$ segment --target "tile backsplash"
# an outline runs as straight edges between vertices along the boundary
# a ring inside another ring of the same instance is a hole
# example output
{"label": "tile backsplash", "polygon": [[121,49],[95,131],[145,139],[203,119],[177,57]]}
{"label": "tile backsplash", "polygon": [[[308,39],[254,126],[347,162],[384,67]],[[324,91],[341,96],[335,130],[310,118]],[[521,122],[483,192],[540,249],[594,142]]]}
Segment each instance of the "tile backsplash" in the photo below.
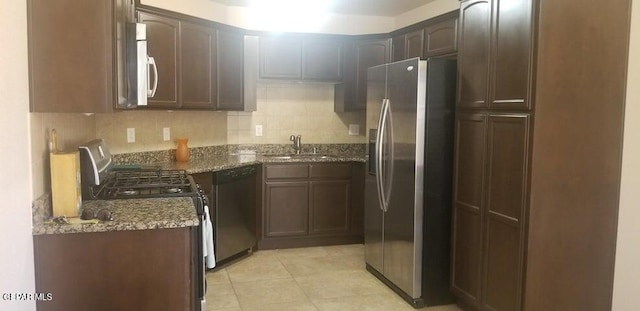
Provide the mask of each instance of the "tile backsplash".
{"label": "tile backsplash", "polygon": [[95,116],[91,115],[64,113],[30,113],[31,146],[32,188],[33,198],[39,197],[46,192],[50,192],[49,137],[50,129],[56,129],[58,139],[58,149],[65,151],[77,149],[79,145],[96,137],[96,126]]}
{"label": "tile backsplash", "polygon": [[[302,135],[302,144],[309,143],[321,144],[332,143],[364,143],[365,112],[358,112],[338,113],[334,112],[334,84],[272,83],[259,83],[258,88],[257,112],[227,112],[227,144],[285,144],[290,143],[289,139],[290,135]],[[349,124],[358,124],[360,128],[360,135],[350,136],[348,132]],[[256,125],[262,125],[263,136],[256,136]]]}
{"label": "tile backsplash", "polygon": [[[223,145],[227,143],[227,118],[225,112],[203,111],[177,111],[135,110],[96,115],[96,137],[105,139],[112,153],[116,154],[134,152],[176,149],[175,139],[183,137],[189,139],[188,146],[193,147]],[[127,128],[135,128],[135,142],[127,143]],[[163,128],[170,128],[170,141],[163,141]]]}
{"label": "tile backsplash", "polygon": [[[333,111],[334,101],[334,84],[262,83],[258,86],[257,112],[173,111],[139,110],[90,115],[62,113],[30,113],[33,193],[36,198],[50,191],[49,154],[48,143],[50,129],[57,129],[59,150],[75,150],[78,145],[96,138],[104,138],[112,153],[117,154],[175,149],[175,139],[182,137],[189,138],[189,147],[217,146],[231,144],[290,144],[289,135],[302,135],[302,145],[309,144],[356,144],[365,143],[365,112],[337,113]],[[349,124],[358,124],[360,129],[359,135],[350,136],[348,132]],[[127,128],[135,128],[135,142],[127,143]],[[163,128],[170,128],[170,141],[163,141]],[[255,125],[262,125],[264,136],[256,136]]]}

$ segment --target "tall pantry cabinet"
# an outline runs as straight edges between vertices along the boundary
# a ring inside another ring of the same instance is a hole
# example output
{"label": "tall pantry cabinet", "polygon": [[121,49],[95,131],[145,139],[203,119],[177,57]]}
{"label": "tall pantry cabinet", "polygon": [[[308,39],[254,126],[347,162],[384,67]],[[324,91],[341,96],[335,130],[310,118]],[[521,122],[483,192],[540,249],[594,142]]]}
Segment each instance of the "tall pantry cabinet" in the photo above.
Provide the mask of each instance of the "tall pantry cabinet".
{"label": "tall pantry cabinet", "polygon": [[629,28],[629,0],[612,0],[605,7],[599,3],[574,0],[466,0],[461,2],[458,51],[458,95],[456,120],[451,289],[465,308],[481,310],[610,310],[614,260],[626,65]]}

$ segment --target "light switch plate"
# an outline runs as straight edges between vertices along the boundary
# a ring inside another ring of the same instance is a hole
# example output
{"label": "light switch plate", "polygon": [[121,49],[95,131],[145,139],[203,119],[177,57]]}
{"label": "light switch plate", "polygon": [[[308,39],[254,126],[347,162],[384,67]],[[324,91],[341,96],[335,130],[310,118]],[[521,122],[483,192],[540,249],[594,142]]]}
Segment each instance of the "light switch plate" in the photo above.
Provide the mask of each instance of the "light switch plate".
{"label": "light switch plate", "polygon": [[163,129],[163,140],[165,141],[169,141],[170,139],[170,128],[166,127],[164,128]]}
{"label": "light switch plate", "polygon": [[255,128],[255,136],[260,137],[258,136],[263,136],[263,126],[261,125],[256,125]]}
{"label": "light switch plate", "polygon": [[134,143],[135,141],[135,128],[127,128],[127,142],[130,143]]}
{"label": "light switch plate", "polygon": [[347,133],[351,136],[355,136],[359,135],[359,124],[349,124],[349,133]]}

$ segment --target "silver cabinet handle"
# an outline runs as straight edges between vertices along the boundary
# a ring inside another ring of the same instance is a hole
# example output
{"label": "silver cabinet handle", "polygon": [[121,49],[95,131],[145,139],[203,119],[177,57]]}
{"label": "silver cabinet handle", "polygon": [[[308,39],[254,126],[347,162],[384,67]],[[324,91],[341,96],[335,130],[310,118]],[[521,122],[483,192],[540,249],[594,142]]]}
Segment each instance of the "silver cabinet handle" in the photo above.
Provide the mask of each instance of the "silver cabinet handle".
{"label": "silver cabinet handle", "polygon": [[[158,72],[156,63],[154,58],[152,57],[148,57],[148,64],[153,68],[154,76],[154,81],[153,86],[152,88],[147,90],[147,93],[148,97],[154,97],[157,91],[158,79]],[[150,78],[150,76],[148,80],[149,82]]]}

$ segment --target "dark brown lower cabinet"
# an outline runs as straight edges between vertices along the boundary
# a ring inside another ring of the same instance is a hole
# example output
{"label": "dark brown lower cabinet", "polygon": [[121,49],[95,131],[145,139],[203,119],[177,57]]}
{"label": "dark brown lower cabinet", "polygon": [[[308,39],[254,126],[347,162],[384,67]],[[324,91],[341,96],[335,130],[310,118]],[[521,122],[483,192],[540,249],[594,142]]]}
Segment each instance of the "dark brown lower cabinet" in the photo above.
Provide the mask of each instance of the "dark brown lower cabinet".
{"label": "dark brown lower cabinet", "polygon": [[266,237],[293,236],[308,235],[308,208],[309,186],[307,182],[267,182],[265,185],[265,211],[264,224]]}
{"label": "dark brown lower cabinet", "polygon": [[309,202],[310,220],[310,234],[335,233],[346,234],[349,230],[350,208],[350,190],[351,182],[348,180],[339,181],[312,181],[309,188],[310,194]]}
{"label": "dark brown lower cabinet", "polygon": [[359,202],[363,200],[363,163],[338,162],[340,163],[292,163],[264,164],[264,172],[262,222],[262,231],[258,245],[258,249],[297,247],[355,243],[362,242],[362,206]]}
{"label": "dark brown lower cabinet", "polygon": [[500,113],[479,112],[475,113],[459,113],[456,122],[456,142],[454,194],[452,291],[466,304],[481,310],[520,310],[522,297],[525,233],[524,218],[526,205],[530,115],[525,113]]}
{"label": "dark brown lower cabinet", "polygon": [[34,246],[36,293],[51,293],[51,301],[37,301],[37,309],[41,311],[48,310],[194,310],[194,282],[195,273],[191,255],[196,242],[192,226],[186,228],[120,231],[92,233],[78,233],[43,235],[34,236]]}
{"label": "dark brown lower cabinet", "polygon": [[457,113],[455,124],[454,187],[453,191],[452,276],[452,292],[469,304],[478,304],[480,295],[482,234],[483,198],[486,152],[487,115],[482,113]]}

